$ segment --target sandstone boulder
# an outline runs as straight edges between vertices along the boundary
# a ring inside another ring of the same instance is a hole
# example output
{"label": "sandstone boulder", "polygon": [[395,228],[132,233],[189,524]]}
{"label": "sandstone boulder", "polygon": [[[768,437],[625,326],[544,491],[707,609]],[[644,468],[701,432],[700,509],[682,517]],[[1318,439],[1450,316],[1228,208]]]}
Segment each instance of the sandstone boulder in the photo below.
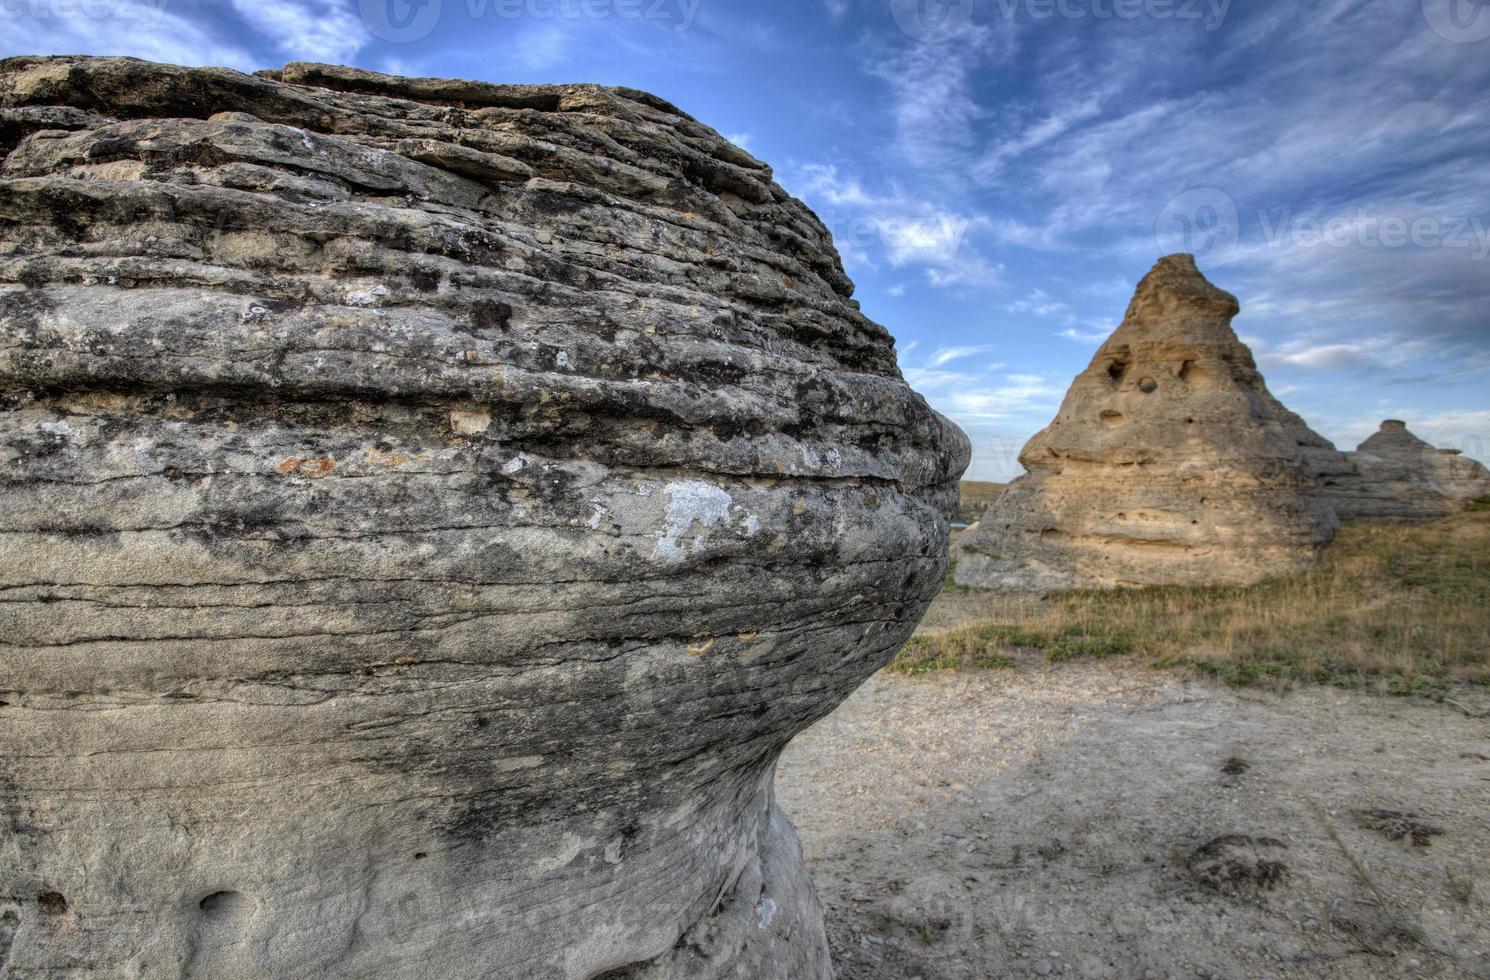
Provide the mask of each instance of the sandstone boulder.
{"label": "sandstone boulder", "polygon": [[1318,493],[1316,473],[1350,471],[1340,454],[1274,398],[1230,323],[1239,310],[1237,299],[1206,281],[1188,254],[1164,257],[1142,281],[1122,323],[1073,383],[1055,420],[1027,444],[1020,458],[1028,473],[1014,482],[959,545],[956,581],[966,586],[1047,590],[1091,587],[1245,584],[1308,567],[1333,534],[1337,521]]}
{"label": "sandstone boulder", "polygon": [[1490,471],[1481,463],[1454,450],[1438,449],[1408,431],[1405,421],[1384,420],[1379,431],[1362,443],[1356,452],[1344,454],[1352,466],[1352,472],[1324,482],[1327,497],[1342,519],[1353,519],[1419,522],[1436,520],[1462,511],[1468,501],[1490,495]]}
{"label": "sandstone boulder", "polygon": [[30,977],[827,977],[821,914],[789,825],[772,802],[773,765],[782,747],[894,656],[945,576],[947,523],[968,443],[901,380],[889,334],[860,314],[826,228],[756,160],[663,100],[628,89],[404,79],[304,63],[260,75],[70,56],[0,61],[0,590],[0,974]]}

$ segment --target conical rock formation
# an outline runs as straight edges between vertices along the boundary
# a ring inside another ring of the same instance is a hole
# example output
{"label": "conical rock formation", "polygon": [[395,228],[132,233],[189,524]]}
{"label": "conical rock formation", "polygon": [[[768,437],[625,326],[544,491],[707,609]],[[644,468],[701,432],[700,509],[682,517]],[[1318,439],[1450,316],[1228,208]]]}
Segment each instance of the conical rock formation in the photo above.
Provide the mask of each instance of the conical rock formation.
{"label": "conical rock formation", "polygon": [[862,316],[825,227],[755,159],[666,102],[636,90],[406,79],[303,63],[257,76],[115,59],[17,58],[0,63],[0,679],[0,973],[10,977],[826,978],[830,970],[822,917],[790,826],[772,801],[777,753],[888,661],[911,633],[945,577],[947,520],[968,442],[904,383],[886,330]]}
{"label": "conical rock formation", "polygon": [[1438,449],[1410,432],[1404,421],[1386,420],[1379,431],[1360,445],[1356,452],[1344,454],[1353,467],[1351,473],[1325,481],[1326,494],[1342,520],[1358,519],[1415,522],[1436,520],[1462,511],[1469,500],[1490,496],[1490,469],[1457,451]]}
{"label": "conical rock formation", "polygon": [[960,544],[955,578],[962,586],[1042,589],[1159,585],[1244,584],[1309,567],[1338,524],[1329,505],[1319,495],[1314,473],[1350,471],[1341,454],[1275,399],[1229,323],[1239,310],[1237,299],[1206,281],[1188,254],[1164,257],[1142,281],[1121,325],[1073,383],[1055,420],[1027,444],[1020,457],[1028,474],[1017,479]]}

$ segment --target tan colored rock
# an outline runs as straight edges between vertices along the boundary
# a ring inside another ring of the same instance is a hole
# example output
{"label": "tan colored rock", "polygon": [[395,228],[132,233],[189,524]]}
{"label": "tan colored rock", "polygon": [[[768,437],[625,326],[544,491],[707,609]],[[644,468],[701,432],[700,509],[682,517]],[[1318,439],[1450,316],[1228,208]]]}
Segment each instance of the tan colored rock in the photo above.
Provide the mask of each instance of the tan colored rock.
{"label": "tan colored rock", "polygon": [[1162,259],[1142,281],[1121,325],[1072,385],[1054,422],[1030,441],[1020,456],[1026,470],[961,543],[955,580],[972,587],[1048,589],[1161,585],[1241,585],[1307,568],[1331,537],[1338,521],[1320,494],[1316,475],[1350,473],[1349,463],[1269,392],[1250,352],[1229,326],[1240,307],[1236,298],[1208,283],[1187,254]]}
{"label": "tan colored rock", "polygon": [[1327,481],[1324,490],[1342,520],[1431,521],[1462,511],[1469,500],[1490,495],[1490,469],[1455,450],[1438,449],[1414,435],[1401,420],[1385,420],[1380,431],[1361,444],[1356,452],[1346,454],[1353,471],[1342,478]]}

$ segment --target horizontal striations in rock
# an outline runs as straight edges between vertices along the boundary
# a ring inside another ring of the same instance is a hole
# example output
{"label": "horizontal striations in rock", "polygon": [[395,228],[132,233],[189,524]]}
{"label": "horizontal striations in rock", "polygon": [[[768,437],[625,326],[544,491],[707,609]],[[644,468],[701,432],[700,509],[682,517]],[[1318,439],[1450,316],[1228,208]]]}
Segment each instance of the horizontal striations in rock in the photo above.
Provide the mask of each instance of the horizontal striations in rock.
{"label": "horizontal striations in rock", "polygon": [[13,916],[6,975],[511,977],[827,975],[822,922],[790,829],[771,799],[778,750],[889,659],[915,626],[945,574],[946,519],[969,446],[900,379],[889,334],[861,314],[825,228],[761,163],[664,101],[634,90],[400,78],[299,63],[259,76],[116,59],[12,58],[0,65],[0,695],[0,915]]}
{"label": "horizontal striations in rock", "polygon": [[1379,431],[1361,444],[1355,452],[1345,454],[1354,469],[1348,474],[1325,482],[1326,496],[1343,520],[1355,519],[1412,522],[1433,521],[1463,511],[1468,501],[1490,496],[1490,472],[1483,464],[1456,451],[1439,449],[1414,435],[1401,420],[1385,420]]}
{"label": "horizontal striations in rock", "polygon": [[1249,351],[1229,326],[1240,307],[1235,297],[1213,286],[1199,273],[1190,255],[1163,258],[1141,283],[1122,323],[1073,383],[1054,422],[1030,441],[1019,457],[1028,473],[1015,481],[959,546],[956,579],[968,586],[1049,589],[1177,584],[1200,585],[1244,584],[1309,566],[1337,525],[1328,505],[1318,499],[1318,474],[1350,470],[1340,454],[1271,396]]}

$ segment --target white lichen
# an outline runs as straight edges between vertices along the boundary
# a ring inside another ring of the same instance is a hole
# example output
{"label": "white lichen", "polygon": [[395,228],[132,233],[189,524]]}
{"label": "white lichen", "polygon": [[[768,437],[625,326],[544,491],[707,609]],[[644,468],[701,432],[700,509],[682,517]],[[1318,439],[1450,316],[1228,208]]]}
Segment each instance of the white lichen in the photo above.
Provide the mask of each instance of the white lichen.
{"label": "white lichen", "polygon": [[670,482],[664,489],[669,499],[666,510],[666,529],[656,545],[654,558],[669,561],[681,561],[690,551],[697,552],[706,541],[703,535],[695,537],[690,548],[685,550],[679,540],[697,524],[706,529],[727,522],[732,501],[730,494],[713,484],[697,480]]}

